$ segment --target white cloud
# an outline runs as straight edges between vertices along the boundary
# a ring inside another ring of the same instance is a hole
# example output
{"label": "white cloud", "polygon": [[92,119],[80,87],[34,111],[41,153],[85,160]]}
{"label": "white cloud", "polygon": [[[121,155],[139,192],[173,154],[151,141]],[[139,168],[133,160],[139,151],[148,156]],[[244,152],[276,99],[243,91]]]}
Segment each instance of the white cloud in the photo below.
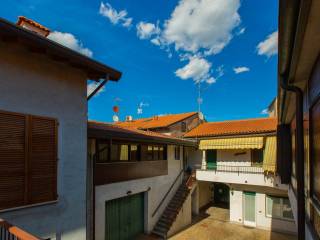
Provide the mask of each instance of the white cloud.
{"label": "white cloud", "polygon": [[166,21],[162,36],[166,44],[174,44],[176,50],[182,50],[195,53],[201,51],[206,55],[217,54],[231,41],[234,28],[238,26],[240,22],[240,17],[238,11],[240,4],[239,0],[181,0],[171,15],[170,19]]}
{"label": "white cloud", "polygon": [[241,73],[250,71],[251,70],[247,67],[237,67],[233,68],[233,69],[236,74],[240,74]]}
{"label": "white cloud", "polygon": [[245,27],[241,28],[237,33],[237,35],[240,35],[245,33],[246,29]]}
{"label": "white cloud", "polygon": [[175,74],[179,77],[184,80],[189,79],[193,79],[195,82],[206,81],[212,82],[213,80],[209,80],[210,79],[209,72],[211,67],[211,63],[207,61],[208,60],[201,58],[195,57],[190,59],[188,64],[181,68],[177,70],[176,70]]}
{"label": "white cloud", "polygon": [[101,2],[99,12],[101,15],[109,19],[114,25],[119,24],[120,24],[123,26],[128,28],[129,27],[132,25],[132,21],[133,19],[129,17],[127,17],[128,14],[126,10],[122,10],[118,12],[117,10],[112,7],[109,3],[105,3]]}
{"label": "white cloud", "polygon": [[160,46],[161,44],[161,42],[159,38],[154,38],[150,40],[152,44],[153,43],[155,45]]}
{"label": "white cloud", "polygon": [[276,31],[267,36],[267,38],[263,41],[261,42],[257,45],[258,55],[265,55],[269,57],[270,57],[277,54],[278,50],[278,31]]}
{"label": "white cloud", "polygon": [[[88,96],[98,87],[100,83],[96,82],[89,82],[91,83],[87,84],[87,96]],[[101,93],[105,91],[105,86],[104,86],[94,95],[97,96]]]}
{"label": "white cloud", "polygon": [[141,21],[136,25],[137,31],[137,36],[141,39],[147,39],[154,35],[158,35],[160,33],[160,29],[157,24],[156,26],[155,24]]}
{"label": "white cloud", "polygon": [[70,33],[66,33],[55,31],[49,34],[48,38],[56,42],[65,46],[78,52],[89,57],[92,57],[93,54],[91,50],[87,48],[83,47],[83,45],[74,35]]}
{"label": "white cloud", "polygon": [[216,79],[214,77],[210,77],[210,78],[206,80],[206,83],[211,84],[216,83]]}
{"label": "white cloud", "polygon": [[269,110],[266,108],[267,109],[263,109],[260,114],[265,115],[269,114]]}

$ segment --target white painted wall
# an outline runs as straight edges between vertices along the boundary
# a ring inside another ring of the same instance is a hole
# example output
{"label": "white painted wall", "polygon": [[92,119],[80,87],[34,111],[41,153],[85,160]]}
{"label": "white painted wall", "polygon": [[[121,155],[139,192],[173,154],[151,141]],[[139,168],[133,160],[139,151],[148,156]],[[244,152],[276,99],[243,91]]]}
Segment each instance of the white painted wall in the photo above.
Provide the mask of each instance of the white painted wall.
{"label": "white painted wall", "polygon": [[[217,165],[238,166],[251,166],[251,150],[247,149],[239,149],[233,150],[235,149],[232,149],[228,150],[217,150]],[[245,153],[240,155],[235,155],[238,153]]]}
{"label": "white painted wall", "polygon": [[0,217],[22,228],[31,233],[43,238],[60,239],[73,239],[82,240],[86,239],[86,199],[87,121],[86,76],[80,71],[54,61],[50,61],[46,56],[33,53],[22,48],[0,42],[0,110],[45,116],[57,118],[59,122],[58,133],[58,193],[59,197],[57,203],[25,208],[13,211],[1,212]]}
{"label": "white painted wall", "polygon": [[258,187],[241,185],[231,185],[230,190],[230,221],[236,223],[243,224],[244,219],[243,196],[243,191],[249,191],[256,192],[256,227],[263,229],[289,233],[297,233],[295,222],[294,221],[272,218],[266,216],[266,195],[269,194],[277,196],[287,196],[287,192],[273,189],[267,189],[262,187]]}
{"label": "white painted wall", "polygon": [[243,222],[242,214],[243,212],[242,206],[243,200],[243,194],[242,190],[232,190],[234,191],[230,191],[230,221],[233,222],[242,224]]}
{"label": "white painted wall", "polygon": [[[174,146],[168,145],[168,175],[134,180],[130,181],[121,182],[99,186],[96,187],[95,212],[95,236],[96,240],[104,240],[105,230],[105,202],[109,200],[115,199],[126,196],[128,191],[132,191],[132,194],[145,192],[145,231],[150,233],[166,207],[180,185],[182,180],[178,181],[155,216],[152,218],[152,214],[175,179],[180,172],[182,168],[182,154],[180,154],[181,160],[174,160]],[[149,187],[151,189],[147,191]]]}

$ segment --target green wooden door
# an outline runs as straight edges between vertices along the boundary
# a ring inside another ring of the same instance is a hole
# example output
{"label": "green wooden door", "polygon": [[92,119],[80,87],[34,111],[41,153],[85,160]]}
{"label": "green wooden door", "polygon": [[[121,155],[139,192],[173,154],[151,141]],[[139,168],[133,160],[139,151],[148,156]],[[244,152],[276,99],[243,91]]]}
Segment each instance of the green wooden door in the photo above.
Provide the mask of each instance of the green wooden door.
{"label": "green wooden door", "polygon": [[106,202],[106,215],[105,238],[107,240],[126,240],[133,239],[139,234],[144,232],[144,206],[143,193],[141,194],[136,194],[131,196],[113,200]]}
{"label": "green wooden door", "polygon": [[217,151],[215,150],[206,150],[206,155],[207,165],[207,169],[216,169],[217,165]]}
{"label": "green wooden door", "polygon": [[256,225],[255,214],[256,216],[255,199],[255,192],[244,192],[244,223],[245,225],[254,226]]}

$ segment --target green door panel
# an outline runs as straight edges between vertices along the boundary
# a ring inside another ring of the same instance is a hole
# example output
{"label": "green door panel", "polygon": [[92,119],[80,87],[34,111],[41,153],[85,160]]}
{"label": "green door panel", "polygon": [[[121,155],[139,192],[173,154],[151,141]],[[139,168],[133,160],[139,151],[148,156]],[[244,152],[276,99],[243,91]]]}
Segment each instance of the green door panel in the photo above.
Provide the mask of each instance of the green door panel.
{"label": "green door panel", "polygon": [[144,232],[144,194],[143,193],[108,201],[106,203],[106,212],[105,240],[128,240],[135,239],[136,236]]}
{"label": "green door panel", "polygon": [[244,209],[245,207],[244,216],[245,221],[251,222],[255,222],[255,193],[253,192],[244,192]]}
{"label": "green door panel", "polygon": [[215,150],[207,150],[206,152],[207,168],[208,169],[216,169],[217,165],[217,151]]}

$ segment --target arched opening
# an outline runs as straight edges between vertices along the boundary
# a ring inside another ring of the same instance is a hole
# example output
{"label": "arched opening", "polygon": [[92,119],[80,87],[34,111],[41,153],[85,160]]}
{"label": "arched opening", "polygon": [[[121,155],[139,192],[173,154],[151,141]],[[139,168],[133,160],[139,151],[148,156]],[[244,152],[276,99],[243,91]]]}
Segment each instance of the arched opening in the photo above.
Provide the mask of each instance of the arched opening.
{"label": "arched opening", "polygon": [[214,206],[222,208],[229,209],[230,207],[230,189],[228,185],[223,183],[214,183],[213,190],[213,194]]}

